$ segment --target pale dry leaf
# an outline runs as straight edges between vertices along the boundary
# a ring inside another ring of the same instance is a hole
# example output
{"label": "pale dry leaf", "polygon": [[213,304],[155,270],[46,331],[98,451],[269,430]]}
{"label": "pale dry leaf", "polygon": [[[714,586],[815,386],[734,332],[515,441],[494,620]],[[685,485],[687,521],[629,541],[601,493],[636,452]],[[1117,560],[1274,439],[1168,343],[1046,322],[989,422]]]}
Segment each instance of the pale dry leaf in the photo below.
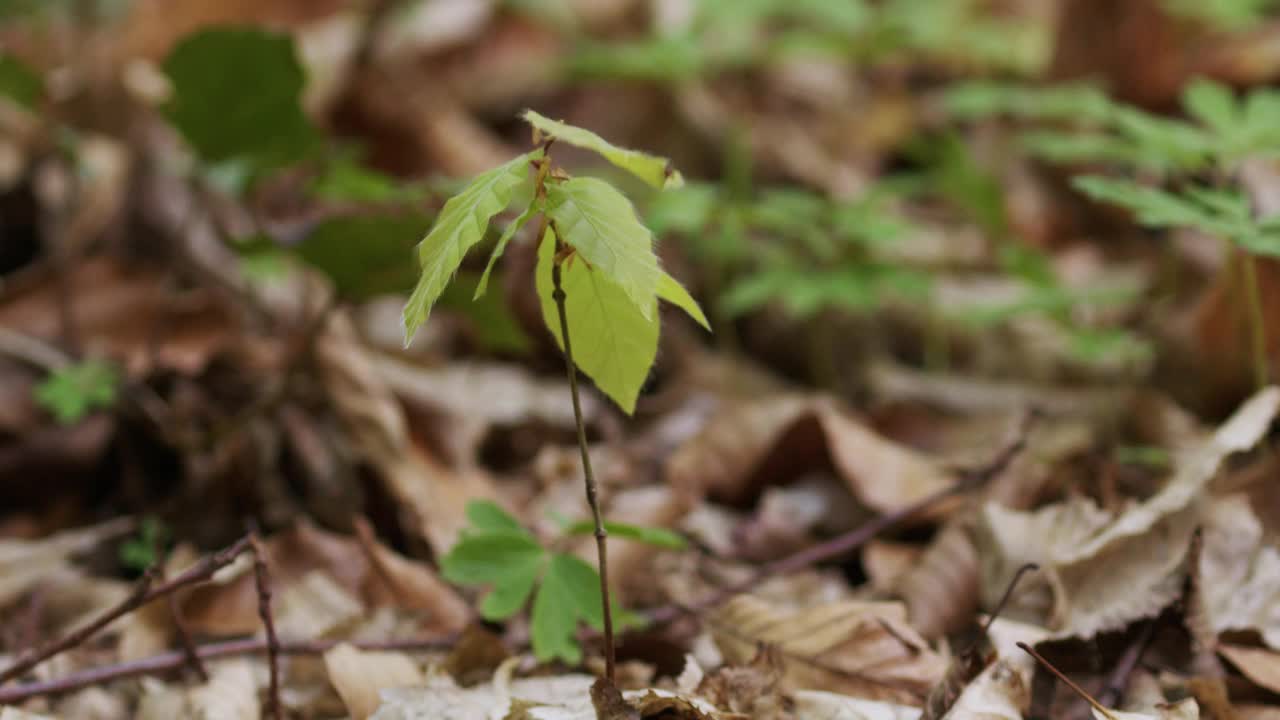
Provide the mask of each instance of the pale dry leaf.
{"label": "pale dry leaf", "polygon": [[968,685],[943,717],[952,720],[982,719],[987,720],[1022,720],[1023,713],[1030,703],[1030,686],[1017,666],[1009,659],[1000,659],[988,666],[973,682]]}
{"label": "pale dry leaf", "polygon": [[1222,643],[1217,648],[1218,652],[1255,684],[1272,692],[1280,693],[1280,654],[1271,650],[1234,644]]}
{"label": "pale dry leaf", "polygon": [[353,720],[364,720],[374,713],[381,703],[380,692],[385,689],[418,685],[424,682],[423,674],[415,662],[404,653],[362,651],[344,642],[324,654],[324,663],[331,683],[342,699]]}
{"label": "pale dry leaf", "polygon": [[391,689],[384,691],[381,705],[370,720],[503,720],[512,709],[512,698],[540,705],[558,705],[567,702],[585,702],[587,710],[594,713],[590,705],[589,688],[596,678],[584,675],[565,675],[556,677],[533,680],[517,680],[501,686],[492,682],[469,688],[460,688],[450,678],[439,676],[428,677],[424,687]]}
{"label": "pale dry leaf", "polygon": [[14,707],[7,706],[0,709],[0,720],[58,720],[53,716],[33,713]]}
{"label": "pale dry leaf", "polygon": [[1201,581],[1199,585],[1209,626],[1214,631],[1220,633],[1227,630],[1256,630],[1271,649],[1280,649],[1280,549],[1265,539],[1263,526],[1246,496],[1230,495],[1215,499],[1206,511],[1203,546],[1199,566]]}
{"label": "pale dry leaf", "polygon": [[797,395],[767,395],[723,405],[702,430],[674,452],[666,469],[669,482],[678,487],[702,488],[713,496],[737,503],[752,497],[767,485],[789,482],[809,471],[831,464],[861,503],[876,511],[889,513],[951,485],[956,479],[927,458],[870,430],[830,399]]}
{"label": "pale dry leaf", "polygon": [[0,539],[0,607],[7,607],[38,584],[59,577],[70,580],[77,575],[70,562],[76,554],[92,550],[107,540],[119,536],[133,528],[133,522],[128,519],[120,519],[99,525],[60,532],[38,540]]}
{"label": "pale dry leaf", "polygon": [[685,654],[685,664],[681,672],[676,678],[675,682],[677,691],[682,694],[692,694],[702,682],[705,677],[705,672],[693,654]]}
{"label": "pale dry leaf", "polygon": [[465,507],[471,500],[496,498],[496,491],[491,479],[477,468],[455,471],[439,463],[409,437],[403,410],[359,341],[348,317],[335,312],[317,342],[317,353],[321,374],[338,412],[351,432],[358,450],[378,471],[389,492],[407,516],[406,525],[424,537],[438,556],[446,555],[466,525]]}
{"label": "pale dry leaf", "polygon": [[299,580],[278,593],[274,609],[276,627],[279,634],[286,637],[323,637],[347,628],[357,622],[364,614],[364,605],[322,570],[316,570],[308,573]]}
{"label": "pale dry leaf", "polygon": [[794,705],[795,720],[917,720],[922,712],[919,708],[854,698],[830,692],[810,690],[798,690],[792,694]]}
{"label": "pale dry leaf", "polygon": [[85,688],[57,702],[57,715],[66,718],[74,718],[78,720],[128,720],[133,717],[128,702],[123,694],[100,687]]}
{"label": "pale dry leaf", "polygon": [[[121,661],[136,660],[160,653],[171,646],[175,631],[170,597],[162,597],[129,614],[121,623],[121,635],[118,647]],[[192,545],[184,543],[177,546],[165,560],[164,577],[172,577],[198,560],[198,554]]]}
{"label": "pale dry leaf", "polygon": [[942,677],[947,664],[906,621],[905,607],[899,603],[840,601],[803,608],[786,608],[749,595],[737,596],[709,617],[713,636],[728,662],[743,665],[756,656],[761,645],[776,652],[783,669],[783,687],[792,689],[807,688],[833,691],[868,699],[918,703]]}
{"label": "pale dry leaf", "polygon": [[872,588],[879,592],[888,593],[904,575],[919,559],[924,548],[919,545],[877,539],[867,543],[862,552],[862,562]]}
{"label": "pale dry leaf", "polygon": [[306,81],[301,101],[304,109],[311,117],[325,117],[333,104],[340,99],[359,45],[364,22],[357,12],[338,12],[321,19],[308,23],[295,34],[299,60],[304,69]]}
{"label": "pale dry leaf", "polygon": [[423,563],[409,559],[378,542],[367,522],[362,518],[357,518],[357,526],[373,569],[364,584],[365,594],[376,605],[385,599],[398,606],[409,609],[424,611],[432,628],[448,632],[460,632],[470,621],[473,615],[471,608],[457,592],[440,578],[433,569]]}
{"label": "pale dry leaf", "polygon": [[250,660],[238,659],[215,664],[210,670],[209,682],[190,691],[190,701],[194,720],[256,720],[260,718],[261,710],[254,670]]}

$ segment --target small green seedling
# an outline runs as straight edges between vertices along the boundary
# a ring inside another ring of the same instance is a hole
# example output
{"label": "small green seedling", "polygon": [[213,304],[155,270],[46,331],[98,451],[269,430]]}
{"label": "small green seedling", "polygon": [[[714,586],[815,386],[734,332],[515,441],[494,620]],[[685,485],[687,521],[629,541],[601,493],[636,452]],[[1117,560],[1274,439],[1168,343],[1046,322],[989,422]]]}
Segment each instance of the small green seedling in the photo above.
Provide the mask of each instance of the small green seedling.
{"label": "small green seedling", "polygon": [[[684,182],[665,159],[612,145],[595,134],[527,111],[522,117],[533,127],[536,148],[478,176],[444,205],[433,226],[417,248],[421,274],[403,312],[406,345],[423,323],[471,248],[481,242],[493,217],[509,208],[518,216],[503,231],[473,292],[474,299],[484,295],[491,271],[518,229],[536,219],[537,264],[534,278],[545,324],[564,352],[589,505],[592,509],[599,561],[599,590],[608,677],[614,676],[613,634],[608,589],[606,541],[608,530],[600,512],[581,411],[576,369],[580,369],[627,414],[633,413],[639,391],[656,357],[659,329],[658,299],[674,303],[709,330],[706,318],[690,294],[658,265],[652,232],[640,221],[630,201],[609,183],[590,177],[572,177],[552,164],[549,152],[555,141],[594,151],[614,165],[658,188],[676,187]],[[489,552],[492,558],[514,553],[533,565],[529,544],[505,535]],[[561,576],[581,577],[581,570],[567,559],[550,565],[553,592],[559,592]],[[508,607],[515,589],[489,601],[501,609]],[[566,634],[561,624],[545,637]],[[543,647],[564,647],[544,638]],[[546,602],[563,602],[553,593]]]}
{"label": "small green seedling", "polygon": [[[495,504],[487,501],[471,501],[466,510],[469,525],[459,542],[441,561],[444,578],[456,583],[489,587],[480,605],[481,616],[488,620],[505,620],[520,612],[533,594],[531,637],[534,654],[541,660],[559,659],[574,664],[581,662],[582,653],[575,634],[580,621],[599,631],[604,630],[604,613],[599,589],[600,577],[595,569],[575,555],[546,549],[536,537]],[[679,549],[684,548],[684,539],[670,531],[609,522],[604,525],[610,534],[649,543],[662,548]],[[586,535],[595,532],[594,522],[587,520],[566,526],[565,535]],[[632,620],[615,607],[612,614],[627,622]]]}
{"label": "small green seedling", "polygon": [[169,530],[161,520],[154,516],[146,516],[140,522],[137,535],[128,539],[119,546],[119,557],[121,564],[125,567],[138,572],[143,572],[155,565],[159,559],[158,554],[171,537]]}
{"label": "small green seedling", "polygon": [[94,410],[110,408],[116,401],[120,379],[116,370],[111,364],[97,360],[88,360],[54,370],[44,381],[35,388],[35,400],[44,408],[53,414],[61,424],[72,424],[77,422]]}

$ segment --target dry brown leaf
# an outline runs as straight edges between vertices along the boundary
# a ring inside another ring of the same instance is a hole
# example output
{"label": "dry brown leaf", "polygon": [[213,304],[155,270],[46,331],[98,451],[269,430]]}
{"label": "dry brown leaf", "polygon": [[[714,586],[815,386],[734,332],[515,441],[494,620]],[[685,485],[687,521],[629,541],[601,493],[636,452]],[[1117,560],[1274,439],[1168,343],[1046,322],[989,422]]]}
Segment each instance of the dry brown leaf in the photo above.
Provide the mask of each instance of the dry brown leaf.
{"label": "dry brown leaf", "polygon": [[1115,710],[1111,710],[1105,715],[1095,708],[1091,711],[1095,720],[1197,720],[1200,716],[1199,707],[1194,699],[1188,698],[1176,703],[1160,706],[1148,712],[1131,712]]}
{"label": "dry brown leaf", "polygon": [[443,556],[453,546],[466,523],[465,505],[473,499],[495,499],[496,492],[491,479],[479,469],[449,470],[410,439],[403,411],[358,339],[348,316],[335,312],[316,344],[321,375],[339,413],[350,430],[358,450],[378,471],[391,494],[408,517],[406,525],[426,539],[437,556]]}
{"label": "dry brown leaf", "polygon": [[79,574],[70,564],[72,556],[94,549],[107,540],[119,536],[133,528],[133,520],[120,519],[99,525],[60,532],[39,540],[0,539],[0,608],[7,607],[38,584],[73,579]]}
{"label": "dry brown leaf", "polygon": [[471,621],[473,614],[470,605],[450,586],[446,583],[427,565],[406,558],[377,541],[368,523],[362,518],[357,518],[356,527],[373,569],[363,584],[366,598],[374,605],[391,604],[408,609],[424,611],[432,628],[448,632],[459,632]]}
{"label": "dry brown leaf", "polygon": [[953,720],[965,720],[969,718],[982,718],[986,720],[1022,720],[1023,714],[1030,702],[1030,689],[1022,674],[1009,659],[1001,659],[987,667],[960,695],[944,717]]}
{"label": "dry brown leaf", "polygon": [[277,591],[277,601],[273,609],[277,631],[281,636],[298,638],[331,636],[352,626],[364,615],[364,606],[359,600],[336,582],[328,572],[321,570],[313,570],[281,590]]}
{"label": "dry brown leaf", "polygon": [[747,595],[736,597],[710,617],[713,636],[728,662],[742,665],[755,657],[761,644],[775,651],[783,666],[783,687],[829,690],[863,698],[918,704],[943,675],[947,663],[907,624],[905,607],[899,603],[847,601],[834,602],[803,608],[787,608]]}
{"label": "dry brown leaf", "polygon": [[701,488],[713,496],[739,504],[757,495],[764,486],[792,481],[808,471],[831,464],[849,486],[854,496],[867,507],[883,513],[898,509],[951,485],[955,479],[928,459],[873,432],[829,399],[794,395],[760,397],[723,406],[700,433],[689,439],[670,459],[666,470],[669,481],[677,487]]}
{"label": "dry brown leaf", "polygon": [[875,701],[864,700],[828,692],[809,690],[801,690],[793,693],[795,720],[917,720],[922,712],[919,708]]}
{"label": "dry brown leaf", "polygon": [[1252,630],[1258,632],[1269,647],[1280,650],[1280,549],[1265,540],[1263,527],[1245,495],[1231,495],[1216,499],[1206,511],[1203,545],[1199,566],[1200,576],[1199,590],[1202,595],[1209,628],[1217,634],[1227,630]]}
{"label": "dry brown leaf", "polygon": [[[150,603],[131,613],[123,620],[118,652],[122,661],[131,661],[157,654],[170,648],[175,632],[170,597],[164,597]],[[177,546],[165,561],[164,577],[171,577],[198,560],[198,555],[193,546],[184,543]]]}
{"label": "dry brown leaf", "polygon": [[919,559],[924,548],[920,545],[881,540],[871,540],[862,550],[862,563],[872,588],[878,592],[889,593],[903,576]]}
{"label": "dry brown leaf", "polygon": [[424,683],[424,678],[417,664],[404,653],[361,651],[344,642],[324,654],[324,661],[330,681],[342,699],[353,720],[364,720],[376,711],[381,702],[380,693],[384,689],[417,685]]}
{"label": "dry brown leaf", "polygon": [[1217,647],[1218,652],[1236,667],[1255,684],[1272,692],[1280,693],[1280,654],[1268,649],[1223,643]]}
{"label": "dry brown leaf", "polygon": [[237,659],[216,664],[210,670],[209,683],[191,690],[189,694],[192,717],[202,720],[256,720],[260,718],[261,710],[254,671],[251,662],[245,659]]}

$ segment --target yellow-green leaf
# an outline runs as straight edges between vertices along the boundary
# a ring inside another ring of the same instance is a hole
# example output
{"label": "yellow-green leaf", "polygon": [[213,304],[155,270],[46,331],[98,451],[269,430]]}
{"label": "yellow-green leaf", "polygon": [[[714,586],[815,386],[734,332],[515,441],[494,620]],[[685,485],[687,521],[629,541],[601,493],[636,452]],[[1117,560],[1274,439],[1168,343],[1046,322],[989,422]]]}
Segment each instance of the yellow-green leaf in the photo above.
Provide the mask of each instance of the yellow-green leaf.
{"label": "yellow-green leaf", "polygon": [[418,328],[427,320],[431,308],[459,266],[466,252],[482,239],[491,219],[509,204],[517,188],[527,181],[529,162],[540,154],[541,150],[535,150],[479,175],[459,193],[446,202],[435,224],[417,248],[421,270],[417,285],[404,309],[403,320],[407,345]]}
{"label": "yellow-green leaf", "polygon": [[[598,268],[594,268],[580,258],[573,258],[562,263],[562,278],[569,332],[575,363],[599,388],[628,414],[633,414],[637,397],[656,355],[659,329],[655,297],[651,296],[648,316],[642,314],[623,289]],[[552,298],[553,285],[551,273],[555,258],[554,232],[548,231],[539,245],[536,284],[545,324],[563,349],[557,305]]]}
{"label": "yellow-green leaf", "polygon": [[522,118],[539,131],[560,141],[598,153],[612,164],[635,175],[649,184],[660,189],[680,187],[684,182],[680,173],[672,168],[669,160],[643,152],[615,146],[591,131],[547,118],[531,110],[526,110]]}
{"label": "yellow-green leaf", "polygon": [[677,280],[664,271],[660,270],[661,274],[657,288],[658,297],[680,308],[702,326],[706,330],[711,331],[709,323],[698,303]]}
{"label": "yellow-green leaf", "polygon": [[620,287],[646,319],[653,318],[654,298],[662,275],[653,247],[653,234],[640,222],[630,201],[616,189],[603,180],[582,177],[548,185],[546,211],[564,241],[575,248],[580,256]]}

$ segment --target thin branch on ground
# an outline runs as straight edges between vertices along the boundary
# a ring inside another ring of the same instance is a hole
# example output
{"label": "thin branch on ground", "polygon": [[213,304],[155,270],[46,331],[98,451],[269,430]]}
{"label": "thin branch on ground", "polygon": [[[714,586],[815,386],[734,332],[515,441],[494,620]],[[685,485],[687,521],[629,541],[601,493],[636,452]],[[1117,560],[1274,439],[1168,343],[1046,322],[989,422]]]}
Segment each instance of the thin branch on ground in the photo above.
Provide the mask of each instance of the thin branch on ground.
{"label": "thin branch on ground", "polygon": [[[183,651],[170,651],[143,659],[85,670],[57,679],[0,687],[0,705],[20,703],[35,697],[57,695],[117,680],[134,677],[161,674],[179,669],[189,663]],[[375,651],[400,651],[404,652],[446,650],[456,644],[458,637],[451,635],[446,637],[405,639],[386,641],[367,642],[332,639],[305,641],[279,641],[277,649],[281,655],[310,655],[321,654],[340,644],[347,643],[360,650]],[[269,644],[266,638],[248,638],[196,646],[196,654],[203,662],[268,652]]]}
{"label": "thin branch on ground", "polygon": [[258,611],[264,626],[267,641],[269,674],[269,691],[266,715],[275,720],[283,720],[282,712],[283,706],[281,701],[279,669],[280,642],[275,630],[271,607],[271,599],[272,595],[268,570],[265,559],[265,550],[255,533],[250,533],[249,539],[253,549],[255,585],[258,597]]}
{"label": "thin branch on ground", "polygon": [[0,684],[16,679],[52,657],[84,643],[112,622],[154,600],[165,596],[181,588],[208,580],[217,571],[228,565],[249,548],[250,540],[246,537],[224,549],[206,557],[174,578],[154,585],[152,575],[145,576],[130,595],[124,601],[109,609],[87,624],[44,646],[24,653],[11,666],[0,672]]}
{"label": "thin branch on ground", "polygon": [[1142,656],[1152,640],[1156,626],[1156,619],[1149,619],[1143,625],[1138,635],[1125,651],[1117,663],[1108,679],[1105,687],[1099,696],[1099,702],[1108,707],[1116,706],[1120,701],[1128,684],[1129,677],[1140,661]]}
{"label": "thin branch on ground", "polygon": [[695,615],[717,607],[732,597],[748,590],[775,576],[787,575],[813,566],[819,563],[841,557],[865,544],[887,530],[951,498],[980,486],[1006,469],[1025,447],[1030,428],[1037,414],[1031,411],[1020,425],[1013,440],[998,452],[993,459],[981,467],[963,472],[959,481],[905,507],[878,517],[848,532],[760,567],[741,581],[725,587],[701,600],[687,605],[673,604],[657,608],[647,613],[647,619],[656,624],[668,623],[684,615]]}

